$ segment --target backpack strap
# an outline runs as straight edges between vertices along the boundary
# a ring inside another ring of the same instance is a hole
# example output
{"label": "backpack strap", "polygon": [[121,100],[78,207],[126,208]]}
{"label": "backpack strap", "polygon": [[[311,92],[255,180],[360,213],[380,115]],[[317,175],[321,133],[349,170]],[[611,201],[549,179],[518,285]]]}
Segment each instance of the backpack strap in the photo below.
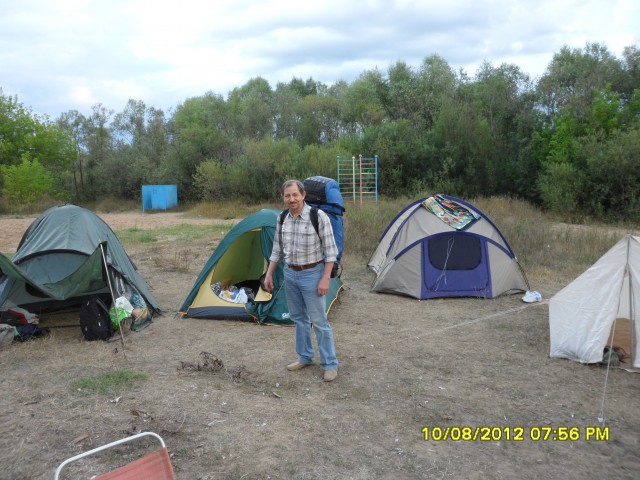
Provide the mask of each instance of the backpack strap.
{"label": "backpack strap", "polygon": [[279,224],[282,225],[285,219],[287,214],[289,211],[289,209],[286,209],[282,211],[279,216]]}
{"label": "backpack strap", "polygon": [[279,214],[278,229],[279,241],[282,248],[282,232],[283,224],[287,214],[289,211],[289,209],[285,209]]}
{"label": "backpack strap", "polygon": [[320,234],[319,229],[318,208],[316,207],[311,207],[310,216],[310,220],[317,234],[323,251],[323,256],[324,254],[324,245],[322,236]]}
{"label": "backpack strap", "polygon": [[318,210],[319,209],[315,207],[311,207],[310,215],[310,219],[313,226],[322,244],[322,237],[320,236],[319,229]]}

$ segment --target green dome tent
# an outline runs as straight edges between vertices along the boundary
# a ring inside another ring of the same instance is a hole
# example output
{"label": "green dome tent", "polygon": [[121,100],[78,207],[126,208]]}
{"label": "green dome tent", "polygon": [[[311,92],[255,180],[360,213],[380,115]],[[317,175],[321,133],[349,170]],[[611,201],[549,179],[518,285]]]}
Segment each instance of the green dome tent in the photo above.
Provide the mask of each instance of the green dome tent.
{"label": "green dome tent", "polygon": [[[280,211],[272,209],[263,209],[250,215],[233,227],[220,243],[206,263],[185,300],[180,308],[180,314],[185,317],[215,319],[252,319],[261,324],[292,325],[289,315],[284,288],[284,276],[282,261],[273,274],[274,290],[273,296],[260,288],[260,277],[266,272],[276,230],[278,216]],[[223,298],[211,288],[221,287],[224,291],[230,286],[250,289],[255,295],[255,299],[247,302],[236,302]],[[327,296],[327,313],[343,287],[340,278],[332,278]]]}
{"label": "green dome tent", "polygon": [[146,282],[139,274],[113,231],[101,218],[89,210],[75,205],[65,204],[48,209],[35,220],[23,235],[16,253],[11,260],[0,254],[0,310],[4,311],[11,307],[19,306],[36,313],[81,305],[88,298],[100,296],[111,301],[111,293],[108,280],[105,275],[104,262],[108,265],[116,296],[121,296],[126,288],[137,291],[144,299],[148,307],[158,313],[160,308],[149,291]]}

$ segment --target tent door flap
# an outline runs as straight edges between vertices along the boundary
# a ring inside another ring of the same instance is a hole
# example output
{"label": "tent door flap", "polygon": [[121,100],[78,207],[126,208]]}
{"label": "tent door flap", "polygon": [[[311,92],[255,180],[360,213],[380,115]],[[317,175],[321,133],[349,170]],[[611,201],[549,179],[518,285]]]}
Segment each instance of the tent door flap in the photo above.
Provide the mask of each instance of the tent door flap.
{"label": "tent door flap", "polygon": [[456,233],[428,237],[422,241],[422,258],[423,298],[445,295],[452,296],[470,296],[490,297],[490,276],[488,267],[486,246],[482,239],[475,236]]}

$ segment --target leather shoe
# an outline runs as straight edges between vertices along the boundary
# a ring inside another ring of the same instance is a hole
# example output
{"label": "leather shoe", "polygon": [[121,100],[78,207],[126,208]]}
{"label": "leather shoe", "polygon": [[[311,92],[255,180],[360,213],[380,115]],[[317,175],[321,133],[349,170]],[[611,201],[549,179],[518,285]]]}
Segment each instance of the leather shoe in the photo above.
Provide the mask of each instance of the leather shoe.
{"label": "leather shoe", "polygon": [[325,370],[323,380],[327,382],[329,382],[335,380],[337,377],[337,369],[335,370]]}
{"label": "leather shoe", "polygon": [[286,366],[287,370],[291,371],[295,371],[300,370],[312,364],[302,363],[298,361],[297,361],[293,363]]}

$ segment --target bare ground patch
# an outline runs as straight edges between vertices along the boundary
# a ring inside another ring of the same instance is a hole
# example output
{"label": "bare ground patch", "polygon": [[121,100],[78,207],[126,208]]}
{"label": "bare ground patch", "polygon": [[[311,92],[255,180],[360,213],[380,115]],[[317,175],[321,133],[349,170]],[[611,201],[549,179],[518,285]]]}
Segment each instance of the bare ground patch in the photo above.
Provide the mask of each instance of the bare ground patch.
{"label": "bare ground patch", "polygon": [[[347,288],[331,313],[340,363],[338,380],[329,384],[322,381],[319,366],[290,373],[283,367],[295,358],[293,328],[260,326],[243,322],[178,319],[175,314],[213,247],[205,240],[185,245],[163,242],[127,248],[164,310],[148,329],[125,336],[125,343],[84,342],[73,313],[50,315],[43,324],[72,326],[52,328],[50,337],[0,350],[0,479],[48,479],[62,459],[134,432],[149,430],[162,434],[169,447],[178,479],[218,479],[521,478],[636,478],[640,469],[639,375],[610,370],[603,402],[609,441],[584,441],[584,427],[599,425],[606,370],[548,358],[548,304],[526,305],[515,295],[494,300],[454,299],[422,301],[368,292],[372,274],[366,270],[364,259],[346,257],[343,277]],[[578,441],[529,440],[424,441],[422,427],[525,427],[579,427],[582,436]],[[69,389],[71,382],[85,376],[124,369],[145,373],[149,380],[133,389],[111,396],[84,396]],[[100,215],[116,230],[124,228],[154,228],[166,222],[195,223],[178,213]],[[69,471],[77,478],[139,454],[139,447],[120,447],[116,452],[85,461]],[[30,220],[21,228],[0,218],[1,251],[13,251]],[[531,283],[547,300],[569,280],[560,278],[541,286],[530,276]],[[168,268],[172,258],[188,250],[193,260],[187,271]],[[210,355],[205,366],[202,352]]]}

